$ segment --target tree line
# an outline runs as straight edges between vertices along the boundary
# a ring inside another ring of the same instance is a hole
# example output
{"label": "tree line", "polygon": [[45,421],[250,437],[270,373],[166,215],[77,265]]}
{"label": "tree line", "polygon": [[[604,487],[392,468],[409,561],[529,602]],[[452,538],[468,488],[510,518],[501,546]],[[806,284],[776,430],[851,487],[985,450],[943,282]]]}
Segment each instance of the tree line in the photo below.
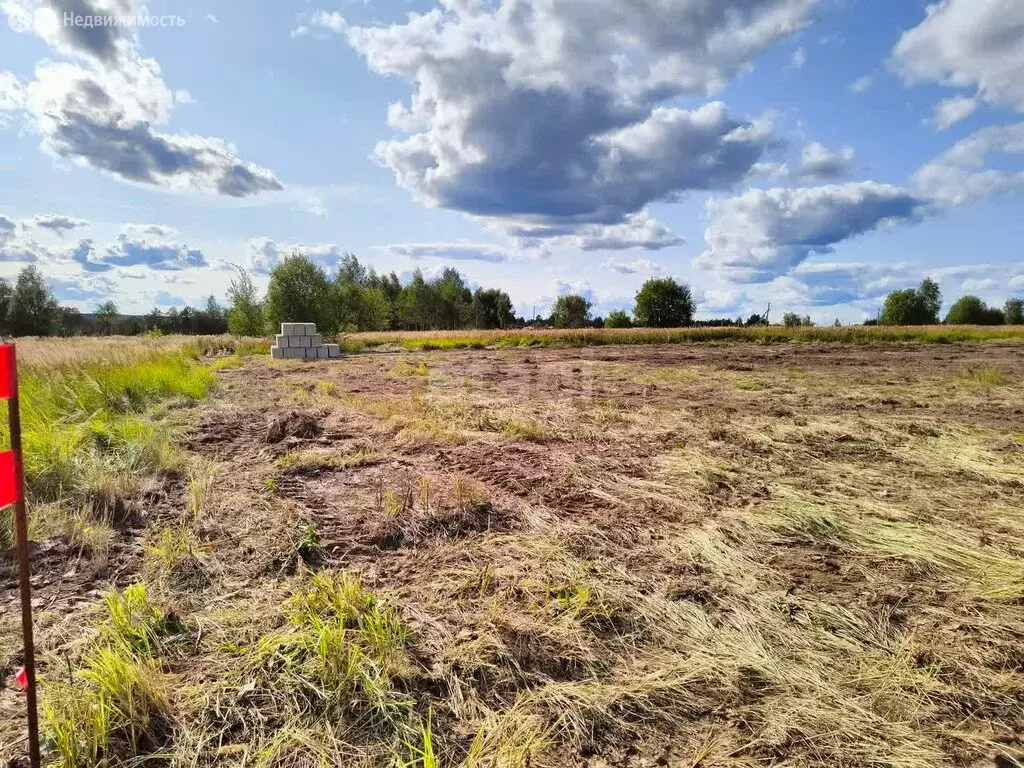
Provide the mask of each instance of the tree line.
{"label": "tree line", "polygon": [[121,315],[113,301],[104,301],[91,313],[83,313],[76,308],[60,305],[41,273],[36,267],[29,265],[20,271],[13,284],[4,278],[0,278],[0,336],[13,336],[136,335],[147,332],[206,335],[227,332],[227,311],[219,305],[215,297],[210,296],[204,307],[172,308],[166,314],[157,309],[144,316]]}
{"label": "tree line", "polygon": [[[930,325],[939,324],[942,305],[942,295],[938,284],[930,278],[925,278],[918,288],[893,291],[887,297],[876,321],[878,325]],[[989,306],[980,298],[974,295],[966,295],[956,300],[950,307],[942,321],[946,324],[965,325],[1024,325],[1024,298],[1014,297],[1007,299],[1002,308]]]}
{"label": "tree line", "polygon": [[[315,322],[324,334],[366,331],[508,329],[530,326],[564,328],[609,327],[755,326],[769,324],[767,315],[694,321],[695,302],[690,287],[668,277],[648,279],[636,294],[632,314],[618,308],[604,317],[594,315],[592,301],[577,293],[558,296],[549,316],[517,317],[509,294],[497,288],[470,288],[455,268],[446,268],[430,281],[417,269],[405,284],[394,272],[382,275],[360,263],[354,255],[345,254],[334,276],[303,254],[293,254],[272,268],[268,289],[262,296],[247,272],[241,269],[229,287],[226,308],[211,295],[202,307],[173,308],[163,313],[158,307],[145,315],[121,315],[113,301],[104,301],[91,314],[60,305],[38,269],[30,265],[21,270],[13,284],[0,277],[0,336],[182,334],[201,335],[226,333],[260,336],[270,333],[282,322]],[[867,325],[993,324],[1024,324],[1024,298],[1009,298],[1002,308],[989,306],[975,295],[958,298],[941,320],[942,297],[938,284],[927,277],[918,288],[890,292],[877,318],[866,321]],[[790,312],[783,314],[783,324],[789,327],[814,325],[809,316]]]}

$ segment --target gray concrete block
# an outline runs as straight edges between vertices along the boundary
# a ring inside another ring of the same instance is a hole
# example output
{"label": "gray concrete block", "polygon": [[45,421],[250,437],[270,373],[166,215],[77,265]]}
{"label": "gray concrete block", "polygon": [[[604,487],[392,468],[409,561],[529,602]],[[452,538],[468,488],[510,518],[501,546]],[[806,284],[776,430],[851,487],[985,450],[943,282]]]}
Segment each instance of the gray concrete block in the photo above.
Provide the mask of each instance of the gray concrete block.
{"label": "gray concrete block", "polygon": [[281,323],[281,335],[294,336],[305,335],[305,324],[301,323]]}
{"label": "gray concrete block", "polygon": [[285,359],[293,359],[300,358],[302,353],[302,349],[294,347],[288,347],[283,350]]}
{"label": "gray concrete block", "polygon": [[271,354],[273,359],[284,359],[284,349],[279,346],[273,346],[271,349]]}
{"label": "gray concrete block", "polygon": [[309,348],[311,345],[311,338],[307,336],[297,336],[293,338],[294,344],[297,347]]}
{"label": "gray concrete block", "polygon": [[314,360],[318,358],[317,352],[317,348],[313,347],[304,348],[305,359],[310,360]]}
{"label": "gray concrete block", "polygon": [[323,342],[320,334],[314,333],[309,338],[311,339],[310,346],[315,347],[322,346]]}
{"label": "gray concrete block", "polygon": [[335,344],[327,344],[326,347],[328,351],[328,358],[335,358],[340,357],[341,353],[339,345]]}
{"label": "gray concrete block", "polygon": [[324,359],[328,358],[327,348],[323,344],[316,347],[318,359]]}
{"label": "gray concrete block", "polygon": [[289,346],[289,337],[282,334],[277,334],[275,340],[276,346],[283,348]]}

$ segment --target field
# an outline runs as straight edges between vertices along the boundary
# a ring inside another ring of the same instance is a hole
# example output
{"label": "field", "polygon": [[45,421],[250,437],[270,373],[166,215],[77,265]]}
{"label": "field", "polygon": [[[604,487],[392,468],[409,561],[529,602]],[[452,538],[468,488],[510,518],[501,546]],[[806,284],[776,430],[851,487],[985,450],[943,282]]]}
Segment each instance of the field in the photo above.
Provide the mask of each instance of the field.
{"label": "field", "polygon": [[[269,361],[259,340],[210,339],[28,344],[23,351],[30,460],[35,598],[49,760],[66,766],[137,765],[621,768],[748,766],[1024,766],[1024,348],[1018,331],[939,328],[891,338],[882,329],[848,337],[754,329],[750,337],[658,338],[656,333],[378,335],[349,337],[349,348],[367,351],[330,362]],[[0,762],[24,754],[22,700],[11,679],[20,661],[16,571],[0,527]]]}

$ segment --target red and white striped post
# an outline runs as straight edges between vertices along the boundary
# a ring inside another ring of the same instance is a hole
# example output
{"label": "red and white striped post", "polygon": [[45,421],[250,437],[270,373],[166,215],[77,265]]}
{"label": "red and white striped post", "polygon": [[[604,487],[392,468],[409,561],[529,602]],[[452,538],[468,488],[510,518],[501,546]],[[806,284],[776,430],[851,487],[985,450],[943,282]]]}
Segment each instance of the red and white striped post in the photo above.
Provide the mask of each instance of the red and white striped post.
{"label": "red and white striped post", "polygon": [[40,747],[39,743],[31,593],[28,530],[25,496],[16,351],[15,344],[0,344],[0,400],[8,400],[10,449],[0,452],[0,508],[14,505],[17,554],[18,558],[24,651],[24,665],[31,768],[40,768]]}

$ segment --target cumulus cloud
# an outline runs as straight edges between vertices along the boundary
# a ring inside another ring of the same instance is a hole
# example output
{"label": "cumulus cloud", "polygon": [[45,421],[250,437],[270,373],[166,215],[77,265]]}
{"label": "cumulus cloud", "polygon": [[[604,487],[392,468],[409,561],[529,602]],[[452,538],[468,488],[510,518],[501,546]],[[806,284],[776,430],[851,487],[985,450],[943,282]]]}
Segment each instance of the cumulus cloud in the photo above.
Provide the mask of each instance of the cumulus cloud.
{"label": "cumulus cloud", "polygon": [[951,86],[976,88],[980,99],[1024,112],[1024,4],[1013,0],[943,0],[927,7],[925,19],[917,26],[903,33],[892,52],[891,66],[909,82],[931,81]]}
{"label": "cumulus cloud", "polygon": [[46,280],[55,296],[61,302],[79,303],[105,300],[116,296],[118,291],[117,285],[107,278],[99,276],[84,275],[82,276],[60,277],[51,277]]}
{"label": "cumulus cloud", "polygon": [[699,311],[707,313],[730,313],[738,310],[746,302],[746,294],[739,290],[731,288],[709,288],[699,292],[697,296],[697,303]]}
{"label": "cumulus cloud", "polygon": [[784,301],[802,306],[830,306],[881,298],[893,290],[916,286],[922,278],[920,268],[905,263],[893,264],[861,263],[819,263],[805,262],[796,267],[790,274],[779,279],[775,285],[779,290],[779,297]]}
{"label": "cumulus cloud", "polygon": [[792,270],[813,254],[829,254],[837,243],[888,225],[915,221],[924,214],[928,206],[927,201],[900,187],[867,181],[806,188],[774,188],[766,190],[753,189],[736,197],[709,200],[706,206],[710,222],[705,231],[707,249],[694,261],[697,266],[714,270],[731,281],[756,283],[769,281]]}
{"label": "cumulus cloud", "polygon": [[177,238],[178,234],[174,229],[157,225],[130,225],[123,226],[114,242],[98,253],[92,240],[84,239],[70,252],[70,259],[78,263],[86,272],[106,272],[116,267],[128,267],[139,266],[158,271],[177,271],[208,266],[207,260],[199,249],[191,248]]}
{"label": "cumulus cloud", "polygon": [[1024,122],[1013,124],[987,127],[954,144],[951,148],[916,172],[911,183],[918,192],[946,205],[960,205],[988,198],[1014,189],[1024,184],[1024,171],[1002,170],[984,167],[990,155],[1024,155]]}
{"label": "cumulus cloud", "polygon": [[935,106],[931,124],[938,130],[945,130],[973,114],[978,105],[976,99],[965,97],[953,97],[939,101]]}
{"label": "cumulus cloud", "polygon": [[649,273],[659,273],[663,270],[659,265],[647,258],[640,258],[629,261],[624,261],[612,256],[602,265],[607,269],[624,274]]}
{"label": "cumulus cloud", "polygon": [[849,170],[854,157],[854,150],[850,147],[845,147],[838,152],[832,152],[816,141],[803,146],[798,171],[798,176],[807,179],[819,181],[832,180],[844,176]]}
{"label": "cumulus cloud", "polygon": [[[173,106],[183,100],[166,86],[158,62],[140,55],[135,31],[132,27],[63,25],[64,12],[80,15],[134,15],[143,11],[134,0],[47,0],[34,14],[30,30],[73,61],[63,62],[45,61],[36,66],[35,79],[23,87],[22,105],[35,123],[44,151],[125,181],[179,190],[198,191],[237,197],[283,189],[274,173],[239,158],[236,147],[218,138],[160,132],[153,127],[168,121]],[[9,17],[28,10],[28,0],[5,0],[2,7]]]}
{"label": "cumulus cloud", "polygon": [[304,255],[323,268],[328,271],[335,269],[346,252],[344,248],[334,244],[280,244],[267,238],[254,238],[249,241],[247,248],[247,264],[255,274],[267,274],[285,258],[294,254]]}
{"label": "cumulus cloud", "polygon": [[43,214],[27,220],[0,215],[0,261],[29,263],[59,258],[59,254],[50,247],[36,240],[28,234],[35,230],[51,231],[59,235],[76,228],[87,226],[88,222],[70,217],[53,214]]}
{"label": "cumulus cloud", "polygon": [[796,49],[791,56],[789,66],[790,69],[796,69],[794,70],[802,69],[806,63],[806,52],[802,46]]}
{"label": "cumulus cloud", "polygon": [[412,135],[379,143],[375,155],[394,172],[397,182],[424,203],[553,233],[566,226],[622,224],[654,200],[675,200],[688,191],[728,188],[745,177],[771,142],[768,124],[732,117],[720,102],[689,110],[664,104],[676,96],[718,91],[734,75],[750,67],[755,54],[806,24],[814,0],[746,0],[740,3],[668,3],[652,0],[627,5],[615,0],[568,0],[556,3],[527,0],[489,4],[467,0],[446,0],[441,7],[388,27],[360,27],[336,23],[375,72],[404,76],[415,84],[411,103],[389,108],[389,124]]}

